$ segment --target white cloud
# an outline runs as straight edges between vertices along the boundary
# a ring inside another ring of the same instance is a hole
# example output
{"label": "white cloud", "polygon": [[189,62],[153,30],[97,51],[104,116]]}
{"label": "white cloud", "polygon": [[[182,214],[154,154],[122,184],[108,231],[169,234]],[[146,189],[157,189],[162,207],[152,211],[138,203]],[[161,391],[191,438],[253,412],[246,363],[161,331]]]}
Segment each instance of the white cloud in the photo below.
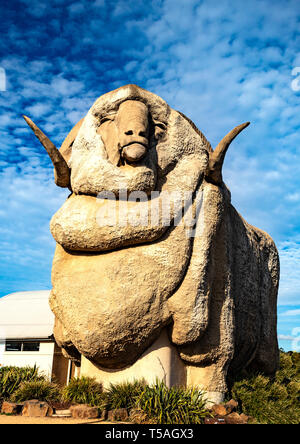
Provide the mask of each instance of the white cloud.
{"label": "white cloud", "polygon": [[68,9],[70,13],[75,15],[79,14],[83,14],[85,10],[85,6],[84,4],[80,2],[76,2],[71,4]]}
{"label": "white cloud", "polygon": [[[289,241],[283,242],[278,245],[279,249],[280,259],[280,271],[281,277],[279,291],[279,305],[300,305],[300,244],[299,239],[298,242],[293,241]],[[295,315],[299,314],[299,310],[294,310]],[[290,316],[292,311],[292,310],[288,312]]]}
{"label": "white cloud", "polygon": [[78,81],[71,81],[64,78],[64,77],[60,75],[53,78],[51,82],[51,88],[59,95],[64,97],[65,96],[72,96],[76,94],[78,94],[84,89],[84,85],[82,82]]}
{"label": "white cloud", "polygon": [[281,314],[281,316],[300,316],[300,309],[296,309],[292,310],[289,310]]}
{"label": "white cloud", "polygon": [[49,114],[52,110],[53,107],[52,104],[48,103],[35,103],[35,104],[26,108],[26,113],[28,113],[34,117],[40,117]]}
{"label": "white cloud", "polygon": [[279,340],[281,340],[294,341],[295,340],[295,336],[287,335],[279,334],[278,337]]}

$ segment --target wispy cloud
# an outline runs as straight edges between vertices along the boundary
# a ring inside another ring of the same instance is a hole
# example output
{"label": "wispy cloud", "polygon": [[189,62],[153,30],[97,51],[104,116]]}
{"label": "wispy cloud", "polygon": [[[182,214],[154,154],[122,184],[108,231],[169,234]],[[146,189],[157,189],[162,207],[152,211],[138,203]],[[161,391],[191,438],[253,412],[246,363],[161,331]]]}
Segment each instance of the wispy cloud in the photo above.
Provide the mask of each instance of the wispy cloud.
{"label": "wispy cloud", "polygon": [[282,312],[282,316],[299,316],[300,314],[300,309],[297,309],[293,310],[289,310],[283,313]]}
{"label": "wispy cloud", "polygon": [[187,114],[205,134],[214,146],[235,125],[250,120],[252,124],[232,145],[225,161],[224,178],[232,193],[233,203],[249,222],[269,232],[278,244],[281,261],[281,278],[279,302],[281,306],[300,305],[300,232],[299,225],[300,203],[299,191],[300,183],[300,93],[291,89],[292,69],[300,64],[300,5],[297,0],[267,0],[221,0],[217,2],[193,0],[111,1],[98,0],[88,1],[54,0],[50,3],[43,0],[11,0],[2,11],[2,37],[0,43],[0,66],[5,69],[7,77],[7,92],[0,92],[0,184],[2,192],[0,198],[1,272],[2,294],[30,287],[34,289],[50,287],[50,273],[54,244],[48,229],[49,219],[65,198],[65,193],[53,185],[51,164],[42,148],[29,132],[21,116],[26,113],[32,116],[58,146],[71,128],[87,111],[95,99],[103,93],[127,83],[136,83],[162,96],[173,107]]}
{"label": "wispy cloud", "polygon": [[278,337],[279,340],[290,341],[294,341],[295,339],[295,337],[290,335],[287,335],[279,334]]}

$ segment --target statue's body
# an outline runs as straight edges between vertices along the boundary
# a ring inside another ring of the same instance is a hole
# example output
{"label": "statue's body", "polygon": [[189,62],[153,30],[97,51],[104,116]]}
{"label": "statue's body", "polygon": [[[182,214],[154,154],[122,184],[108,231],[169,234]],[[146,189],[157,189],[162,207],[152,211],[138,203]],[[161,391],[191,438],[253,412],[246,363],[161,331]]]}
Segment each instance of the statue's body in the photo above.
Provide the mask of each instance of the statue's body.
{"label": "statue's body", "polygon": [[[56,184],[70,188],[72,194],[51,221],[51,231],[57,243],[53,266],[50,305],[56,317],[55,338],[70,358],[79,361],[81,354],[100,368],[120,369],[133,364],[167,327],[171,343],[175,345],[182,361],[199,373],[199,382],[209,392],[223,394],[226,390],[226,379],[229,374],[250,366],[267,373],[275,372],[279,360],[276,330],[276,307],[279,266],[277,251],[272,239],[265,233],[247,224],[231,205],[229,191],[223,182],[221,170],[226,151],[231,141],[247,124],[239,126],[226,136],[214,151],[203,135],[184,115],[172,109],[159,97],[134,85],[128,85],[100,97],[85,117],[71,132],[58,152],[30,120],[26,119],[46,148],[54,163]],[[147,199],[140,202],[130,201],[126,213],[137,214],[165,194],[173,192],[192,195],[191,209],[199,215],[195,233],[191,237],[191,225],[174,223],[177,212],[171,209],[171,224],[165,224],[159,216],[155,224],[150,219],[144,224],[124,224],[121,215],[122,200],[96,198],[99,193],[112,192],[118,197],[119,190],[126,190],[125,197],[136,191],[144,192]],[[98,223],[112,209],[119,217],[115,224]]]}

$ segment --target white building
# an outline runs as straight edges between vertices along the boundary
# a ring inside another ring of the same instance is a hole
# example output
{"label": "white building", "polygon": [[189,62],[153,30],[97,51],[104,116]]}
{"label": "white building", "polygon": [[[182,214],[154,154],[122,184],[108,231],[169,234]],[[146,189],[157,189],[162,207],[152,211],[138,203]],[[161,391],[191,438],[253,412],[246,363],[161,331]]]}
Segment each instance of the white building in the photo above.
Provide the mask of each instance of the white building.
{"label": "white building", "polygon": [[66,384],[73,371],[71,362],[62,355],[61,350],[56,343],[53,336],[54,316],[50,309],[48,302],[50,290],[45,291],[32,291],[13,293],[0,298],[0,367],[9,366],[17,366],[19,367],[36,365],[40,371],[47,375],[50,379],[55,380],[61,384]]}

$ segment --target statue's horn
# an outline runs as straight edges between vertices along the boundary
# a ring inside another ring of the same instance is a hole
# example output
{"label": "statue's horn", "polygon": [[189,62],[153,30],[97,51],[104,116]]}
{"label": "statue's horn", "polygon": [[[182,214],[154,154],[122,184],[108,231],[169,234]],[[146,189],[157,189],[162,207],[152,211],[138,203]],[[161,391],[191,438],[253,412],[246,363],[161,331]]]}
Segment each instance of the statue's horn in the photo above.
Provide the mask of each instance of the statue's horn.
{"label": "statue's horn", "polygon": [[26,116],[23,116],[26,122],[33,131],[35,135],[46,150],[54,166],[54,171],[55,183],[59,186],[65,188],[70,187],[70,170],[65,160],[54,144],[50,140],[34,123],[31,119]]}
{"label": "statue's horn", "polygon": [[210,182],[212,182],[219,185],[222,181],[222,168],[225,156],[228,149],[232,141],[236,138],[238,134],[242,131],[248,126],[250,125],[250,121],[240,125],[236,127],[225,136],[217,146],[213,152],[209,156],[209,163],[206,175],[206,179]]}

